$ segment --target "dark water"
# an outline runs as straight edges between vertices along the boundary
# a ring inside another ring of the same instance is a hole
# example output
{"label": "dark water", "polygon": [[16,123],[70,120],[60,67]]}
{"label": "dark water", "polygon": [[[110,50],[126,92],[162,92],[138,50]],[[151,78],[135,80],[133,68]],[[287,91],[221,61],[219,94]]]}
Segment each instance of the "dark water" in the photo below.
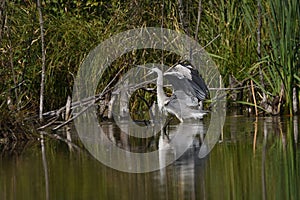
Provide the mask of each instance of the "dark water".
{"label": "dark water", "polygon": [[[86,151],[76,135],[75,131],[71,129],[71,136],[64,131],[59,132],[62,138],[70,137],[79,148],[73,147],[62,141],[45,138],[45,141],[10,144],[0,144],[0,199],[131,199],[273,199],[300,199],[300,162],[299,119],[287,117],[266,117],[257,119],[239,116],[231,116],[226,118],[223,134],[208,156],[202,159],[198,158],[199,148],[197,144],[192,146],[176,161],[167,167],[153,172],[136,174],[121,172],[103,165]],[[106,130],[112,131],[116,141],[121,140],[117,128],[112,124],[106,124]],[[139,147],[150,143],[146,140],[134,143]],[[145,148],[155,148],[152,144]]]}

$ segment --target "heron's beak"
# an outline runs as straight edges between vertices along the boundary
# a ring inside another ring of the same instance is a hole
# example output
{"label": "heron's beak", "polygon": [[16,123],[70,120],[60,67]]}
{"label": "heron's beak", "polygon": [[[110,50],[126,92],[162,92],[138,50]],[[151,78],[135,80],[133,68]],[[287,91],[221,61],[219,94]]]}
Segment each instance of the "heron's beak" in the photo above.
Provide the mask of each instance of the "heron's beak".
{"label": "heron's beak", "polygon": [[152,68],[147,67],[140,65],[136,66],[143,69],[146,69],[147,71],[147,72],[144,77],[147,77],[154,73],[154,71],[152,71]]}
{"label": "heron's beak", "polygon": [[154,72],[152,69],[149,69],[149,71],[146,76],[152,75]]}

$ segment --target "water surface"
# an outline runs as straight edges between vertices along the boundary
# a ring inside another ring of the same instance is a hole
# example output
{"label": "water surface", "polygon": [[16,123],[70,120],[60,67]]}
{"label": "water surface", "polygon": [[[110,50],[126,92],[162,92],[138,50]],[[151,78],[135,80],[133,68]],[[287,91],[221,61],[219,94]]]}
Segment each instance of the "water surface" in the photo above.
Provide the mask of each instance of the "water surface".
{"label": "water surface", "polygon": [[[202,159],[198,158],[200,136],[195,136],[193,145],[175,162],[163,169],[148,173],[135,174],[122,172],[109,168],[98,161],[85,149],[79,140],[75,130],[71,128],[70,133],[62,129],[58,134],[63,138],[70,138],[80,148],[72,147],[63,141],[50,139],[46,137],[44,141],[10,144],[0,144],[0,199],[119,199],[228,199],[300,199],[299,184],[300,180],[299,119],[295,117],[270,117],[252,118],[240,116],[227,116],[225,123],[223,133],[209,155]],[[117,144],[132,151],[149,150],[155,150],[159,143],[159,139],[147,139],[136,141],[122,139],[119,129],[112,123],[102,125]]]}

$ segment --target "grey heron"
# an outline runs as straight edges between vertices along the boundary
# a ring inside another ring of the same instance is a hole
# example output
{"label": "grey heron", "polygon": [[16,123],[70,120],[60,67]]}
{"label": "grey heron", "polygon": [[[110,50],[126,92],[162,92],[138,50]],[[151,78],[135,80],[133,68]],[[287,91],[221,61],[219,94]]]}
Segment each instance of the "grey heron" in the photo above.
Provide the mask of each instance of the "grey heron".
{"label": "grey heron", "polygon": [[[207,112],[203,111],[199,103],[201,102],[209,96],[209,91],[204,81],[196,69],[195,69],[190,65],[177,64],[171,68],[171,71],[163,73],[159,68],[151,68],[152,72],[157,72],[157,101],[159,110],[164,113],[169,113],[175,115],[182,123],[184,119],[194,118],[195,119],[202,119]],[[171,84],[173,88],[173,94],[169,97],[165,95],[163,88],[163,77],[165,77]]]}

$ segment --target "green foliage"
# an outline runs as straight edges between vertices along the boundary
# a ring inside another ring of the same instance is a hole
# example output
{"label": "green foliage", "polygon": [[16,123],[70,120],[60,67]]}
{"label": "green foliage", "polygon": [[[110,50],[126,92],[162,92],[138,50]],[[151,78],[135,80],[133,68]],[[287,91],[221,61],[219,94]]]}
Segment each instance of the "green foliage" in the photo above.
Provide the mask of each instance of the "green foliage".
{"label": "green foliage", "polygon": [[[300,34],[299,30],[300,12],[300,6],[298,1],[294,0],[290,1],[271,0],[267,1],[261,1],[262,9],[262,27],[261,32],[262,44],[261,48],[262,58],[256,62],[252,63],[252,67],[249,69],[248,74],[262,93],[268,94],[268,98],[272,98],[281,95],[282,88],[284,88],[284,97],[287,111],[292,114],[292,88],[297,86],[297,81],[299,89],[299,81],[297,78],[299,75],[299,52]],[[253,30],[252,34],[254,39],[257,33],[257,8],[255,8],[256,4],[251,1],[244,0],[244,8],[248,30]],[[263,82],[258,75],[259,67],[261,67]]]}
{"label": "green foliage", "polygon": [[270,59],[273,70],[277,71],[284,87],[287,106],[289,113],[293,113],[292,106],[292,89],[296,82],[294,75],[298,76],[300,63],[299,58],[300,53],[299,49],[300,37],[300,6],[299,1],[295,0],[287,1],[283,1],[277,0],[273,1],[269,1],[270,8],[268,10],[270,16],[268,22],[269,22],[270,38],[272,49],[270,55]]}
{"label": "green foliage", "polygon": [[[65,104],[66,99],[72,92],[73,81],[80,64],[89,51],[101,42],[113,35],[129,29],[148,26],[169,28],[181,32],[187,31],[190,36],[197,39],[215,59],[226,85],[229,85],[229,76],[233,75],[240,82],[245,82],[251,78],[259,89],[259,93],[263,92],[270,96],[275,96],[279,94],[283,83],[288,112],[291,112],[291,97],[292,87],[300,85],[299,58],[299,38],[300,5],[298,1],[262,0],[262,27],[261,34],[262,44],[261,51],[262,57],[258,58],[256,50],[257,46],[257,1],[243,0],[218,0],[202,1],[199,30],[195,36],[199,9],[197,0],[183,1],[183,9],[188,27],[183,29],[179,16],[178,0],[166,1],[154,0],[121,2],[116,0],[104,1],[82,0],[46,0],[42,2],[46,48],[46,64],[45,111],[57,108]],[[1,21],[5,22],[1,29],[0,66],[1,90],[0,101],[5,103],[10,97],[17,110],[32,111],[36,112],[38,107],[41,69],[41,42],[38,18],[35,1],[26,1],[16,0],[7,2]],[[99,84],[99,91],[120,71],[125,64],[125,73],[133,64],[144,64],[148,62],[161,62],[162,52],[151,52],[146,50],[129,53],[115,61],[110,69],[105,72],[107,79]],[[178,59],[175,55],[171,55],[164,51],[164,63],[171,64]],[[261,68],[265,86],[262,85],[259,75],[259,70]],[[0,110],[7,109],[2,102]],[[248,99],[245,95],[244,100]]]}

